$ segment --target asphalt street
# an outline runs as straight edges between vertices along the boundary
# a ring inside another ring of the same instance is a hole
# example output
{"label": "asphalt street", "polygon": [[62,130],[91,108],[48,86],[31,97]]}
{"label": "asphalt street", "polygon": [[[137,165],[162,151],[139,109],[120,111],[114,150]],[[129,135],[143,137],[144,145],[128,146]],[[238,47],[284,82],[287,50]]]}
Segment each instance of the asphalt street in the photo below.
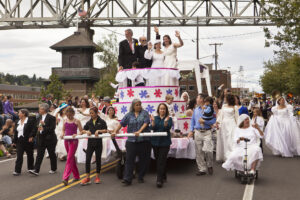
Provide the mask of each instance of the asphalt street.
{"label": "asphalt street", "polygon": [[[58,161],[58,172],[52,175],[48,173],[50,165],[49,160],[45,158],[41,169],[40,176],[36,177],[31,175],[26,172],[26,157],[24,159],[22,176],[15,177],[12,175],[15,159],[0,159],[0,176],[1,200],[11,199],[15,200],[24,199],[51,199],[55,200],[98,199],[112,199],[129,200],[136,199],[151,200],[155,199],[174,200],[200,200],[243,200],[253,199],[258,200],[295,200],[300,199],[300,158],[283,158],[271,155],[270,151],[265,148],[264,157],[264,161],[259,172],[259,177],[254,184],[253,195],[244,195],[246,185],[242,185],[234,176],[234,172],[226,172],[218,162],[214,164],[214,175],[196,176],[196,165],[194,160],[172,159],[168,159],[168,182],[160,189],[156,188],[155,182],[156,180],[154,162],[153,160],[149,172],[145,178],[145,183],[137,183],[136,179],[131,186],[122,186],[121,182],[117,178],[115,172],[114,163],[104,163],[101,178],[102,184],[98,185],[93,184],[86,186],[82,186],[77,182],[71,183],[66,187],[61,184],[61,179],[65,163]],[[82,178],[84,178],[84,164],[78,164],[79,170]]]}

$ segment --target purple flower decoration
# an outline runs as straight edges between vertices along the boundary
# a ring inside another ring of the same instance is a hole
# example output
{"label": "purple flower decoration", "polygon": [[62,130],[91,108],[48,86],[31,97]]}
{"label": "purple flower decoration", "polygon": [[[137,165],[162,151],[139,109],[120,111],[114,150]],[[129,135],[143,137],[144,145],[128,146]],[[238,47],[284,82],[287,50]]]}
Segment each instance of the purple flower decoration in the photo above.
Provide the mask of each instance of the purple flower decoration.
{"label": "purple flower decoration", "polygon": [[127,107],[126,106],[122,106],[121,111],[122,114],[126,114],[127,112]]}
{"label": "purple flower decoration", "polygon": [[120,98],[123,99],[124,97],[124,92],[122,90],[120,93]]}
{"label": "purple flower decoration", "polygon": [[146,90],[143,90],[139,93],[141,99],[142,98],[147,98],[147,96],[148,94]]}
{"label": "purple flower decoration", "polygon": [[172,95],[172,91],[173,90],[169,89],[165,92],[167,92],[167,94]]}
{"label": "purple flower decoration", "polygon": [[179,108],[177,104],[174,104],[174,109],[175,113],[178,112],[178,108]]}
{"label": "purple flower decoration", "polygon": [[151,113],[155,111],[154,106],[148,105],[146,108],[146,109],[148,112],[148,113],[152,114]]}

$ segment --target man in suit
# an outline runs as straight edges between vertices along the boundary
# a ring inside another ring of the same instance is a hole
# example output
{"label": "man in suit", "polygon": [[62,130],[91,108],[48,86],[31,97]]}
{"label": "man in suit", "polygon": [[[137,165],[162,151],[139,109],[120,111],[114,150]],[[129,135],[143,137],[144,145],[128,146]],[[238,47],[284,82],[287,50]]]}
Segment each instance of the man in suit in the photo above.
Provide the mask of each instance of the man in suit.
{"label": "man in suit", "polygon": [[38,124],[37,143],[37,155],[36,159],[35,168],[34,170],[30,170],[29,172],[37,176],[39,175],[40,167],[42,163],[44,156],[46,148],[49,154],[51,166],[51,171],[50,169],[49,173],[52,174],[56,173],[57,167],[57,160],[55,152],[55,150],[57,142],[57,138],[55,132],[56,122],[56,118],[48,113],[49,107],[48,103],[44,103],[39,105],[39,112],[40,116],[38,120],[39,126]]}
{"label": "man in suit", "polygon": [[139,67],[137,68],[150,68],[152,64],[152,60],[149,60],[144,57],[145,52],[148,48],[147,43],[147,38],[144,36],[143,36],[139,38],[140,45],[138,46],[137,51],[137,58],[139,63]]}
{"label": "man in suit", "polygon": [[137,56],[138,40],[133,38],[133,33],[131,29],[127,29],[126,31],[125,29],[125,35],[126,39],[120,42],[119,45],[119,54],[118,58],[119,66],[119,70],[126,69],[130,69],[132,65],[133,62],[137,61]]}

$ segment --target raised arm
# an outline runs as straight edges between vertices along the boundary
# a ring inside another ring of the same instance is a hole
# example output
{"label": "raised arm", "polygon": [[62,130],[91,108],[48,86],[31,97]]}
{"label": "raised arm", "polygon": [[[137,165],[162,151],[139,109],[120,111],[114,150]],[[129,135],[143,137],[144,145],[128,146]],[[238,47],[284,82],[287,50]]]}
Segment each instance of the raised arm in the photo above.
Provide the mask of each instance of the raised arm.
{"label": "raised arm", "polygon": [[179,31],[175,31],[175,36],[179,39],[179,43],[175,43],[174,46],[176,48],[182,47],[184,44],[181,38]]}

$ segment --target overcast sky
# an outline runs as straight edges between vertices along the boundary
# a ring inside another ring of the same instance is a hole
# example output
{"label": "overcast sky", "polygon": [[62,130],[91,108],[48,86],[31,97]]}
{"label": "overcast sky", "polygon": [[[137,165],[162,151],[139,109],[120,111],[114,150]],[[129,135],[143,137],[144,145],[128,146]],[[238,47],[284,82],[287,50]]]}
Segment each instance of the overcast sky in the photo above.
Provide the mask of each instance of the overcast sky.
{"label": "overcast sky", "polygon": [[[260,92],[261,88],[258,81],[263,72],[263,62],[273,58],[273,48],[264,48],[264,34],[261,27],[200,27],[200,57],[211,56],[200,60],[204,63],[213,63],[214,59],[212,55],[214,54],[214,47],[208,45],[211,43],[223,43],[223,45],[218,47],[219,61],[220,69],[227,69],[231,71],[232,75],[232,87],[237,87],[237,72],[240,66],[244,67],[245,85],[250,91],[254,90]],[[6,73],[19,75],[24,74],[31,76],[35,74],[44,78],[48,78],[51,73],[51,67],[61,67],[61,54],[50,49],[50,46],[72,34],[77,28],[70,28],[66,29],[45,29],[23,30],[0,30],[0,71]],[[190,60],[196,58],[196,43],[194,42],[196,37],[196,27],[171,27],[169,28],[160,28],[160,34],[168,34],[176,41],[174,34],[175,30],[179,30],[184,41],[185,45],[178,50],[178,60]],[[94,42],[101,40],[102,36],[111,32],[101,28],[95,28]],[[146,34],[146,28],[133,28],[135,38]],[[123,28],[110,28],[110,30],[123,34],[125,29]],[[101,64],[94,58],[96,68],[100,68]],[[117,34],[118,41],[124,40],[124,36]]]}

